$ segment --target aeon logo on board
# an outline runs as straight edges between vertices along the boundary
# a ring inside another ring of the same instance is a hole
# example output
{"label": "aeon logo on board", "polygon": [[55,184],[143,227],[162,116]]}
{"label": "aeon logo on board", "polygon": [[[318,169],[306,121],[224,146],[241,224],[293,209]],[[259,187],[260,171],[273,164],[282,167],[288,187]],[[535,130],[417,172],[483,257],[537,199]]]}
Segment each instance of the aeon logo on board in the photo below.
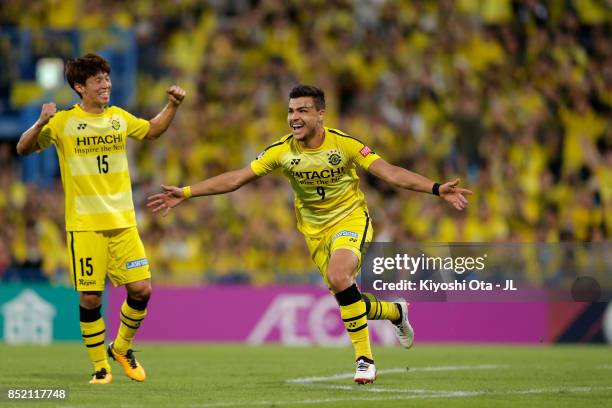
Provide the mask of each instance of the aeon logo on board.
{"label": "aeon logo on board", "polygon": [[[317,296],[306,294],[283,294],[275,297],[249,334],[247,340],[248,344],[261,344],[267,342],[277,334],[279,343],[290,345],[309,345],[313,344],[329,346],[344,346],[351,343],[339,315],[338,306],[334,298],[329,295]],[[369,321],[368,326],[370,333],[370,337],[374,342],[385,345],[395,345],[397,341],[393,326],[387,321]]]}

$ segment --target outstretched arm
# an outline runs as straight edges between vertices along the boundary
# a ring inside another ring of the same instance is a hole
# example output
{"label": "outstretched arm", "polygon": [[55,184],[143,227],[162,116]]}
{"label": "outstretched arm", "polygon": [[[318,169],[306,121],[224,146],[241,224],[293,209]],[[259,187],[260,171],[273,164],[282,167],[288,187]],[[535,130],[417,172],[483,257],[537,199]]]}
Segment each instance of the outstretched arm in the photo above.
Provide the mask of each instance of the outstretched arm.
{"label": "outstretched arm", "polygon": [[164,209],[163,216],[166,216],[171,209],[177,206],[185,200],[191,197],[195,197],[228,193],[236,190],[242,186],[254,180],[258,177],[253,171],[249,165],[241,169],[227,172],[222,174],[199,182],[191,186],[181,188],[173,186],[166,186],[162,185],[163,192],[148,197],[148,201],[147,205],[154,214]]}
{"label": "outstretched arm", "polygon": [[18,155],[28,155],[36,151],[41,150],[37,140],[38,136],[43,128],[55,114],[57,110],[55,103],[51,102],[52,103],[43,104],[40,116],[36,122],[27,130],[22,134],[17,144],[16,148]]}
{"label": "outstretched arm", "polygon": [[[426,193],[433,193],[434,182],[426,177],[397,166],[391,165],[381,158],[375,161],[369,166],[368,171],[383,180],[396,187]],[[457,187],[459,179],[439,185],[438,191],[441,198],[448,202],[458,210],[462,210],[466,207],[468,202],[464,195],[472,194],[472,191]]]}
{"label": "outstretched arm", "polygon": [[167,130],[174,117],[178,107],[184,99],[186,92],[181,87],[174,85],[167,89],[168,98],[168,102],[164,108],[154,118],[149,121],[150,125],[149,131],[145,137],[147,139],[156,139]]}

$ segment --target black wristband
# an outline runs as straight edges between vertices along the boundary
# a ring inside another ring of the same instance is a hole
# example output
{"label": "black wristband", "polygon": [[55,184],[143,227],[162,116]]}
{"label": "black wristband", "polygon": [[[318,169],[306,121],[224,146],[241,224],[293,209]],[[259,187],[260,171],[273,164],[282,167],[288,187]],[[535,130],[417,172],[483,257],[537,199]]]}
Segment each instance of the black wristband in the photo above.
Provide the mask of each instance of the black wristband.
{"label": "black wristband", "polygon": [[432,188],[432,194],[438,196],[440,195],[439,190],[439,189],[441,185],[440,183],[435,182]]}

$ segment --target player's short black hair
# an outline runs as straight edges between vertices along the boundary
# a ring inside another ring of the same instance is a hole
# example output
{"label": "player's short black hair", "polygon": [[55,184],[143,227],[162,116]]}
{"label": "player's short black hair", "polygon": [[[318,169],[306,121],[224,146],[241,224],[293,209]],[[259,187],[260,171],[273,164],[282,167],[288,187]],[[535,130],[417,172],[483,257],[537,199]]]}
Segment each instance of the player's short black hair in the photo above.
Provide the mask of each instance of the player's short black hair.
{"label": "player's short black hair", "polygon": [[73,90],[81,97],[83,96],[75,89],[74,85],[78,83],[82,85],[86,83],[87,78],[94,76],[101,72],[103,73],[110,74],[111,70],[110,65],[106,59],[96,54],[89,53],[79,58],[69,60],[66,65],[65,73],[67,81]]}
{"label": "player's short black hair", "polygon": [[290,99],[293,99],[301,97],[312,97],[314,102],[315,108],[319,110],[325,109],[325,96],[324,91],[317,87],[309,85],[298,85],[291,90],[289,96]]}

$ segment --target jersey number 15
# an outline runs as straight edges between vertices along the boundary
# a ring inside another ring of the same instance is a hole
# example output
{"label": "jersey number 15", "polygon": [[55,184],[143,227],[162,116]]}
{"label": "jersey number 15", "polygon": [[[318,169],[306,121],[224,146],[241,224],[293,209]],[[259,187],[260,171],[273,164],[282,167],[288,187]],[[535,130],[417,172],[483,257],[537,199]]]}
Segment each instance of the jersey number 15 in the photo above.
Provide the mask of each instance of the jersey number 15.
{"label": "jersey number 15", "polygon": [[98,169],[100,174],[104,174],[108,173],[109,169],[108,159],[108,155],[98,155],[97,157],[97,161]]}

